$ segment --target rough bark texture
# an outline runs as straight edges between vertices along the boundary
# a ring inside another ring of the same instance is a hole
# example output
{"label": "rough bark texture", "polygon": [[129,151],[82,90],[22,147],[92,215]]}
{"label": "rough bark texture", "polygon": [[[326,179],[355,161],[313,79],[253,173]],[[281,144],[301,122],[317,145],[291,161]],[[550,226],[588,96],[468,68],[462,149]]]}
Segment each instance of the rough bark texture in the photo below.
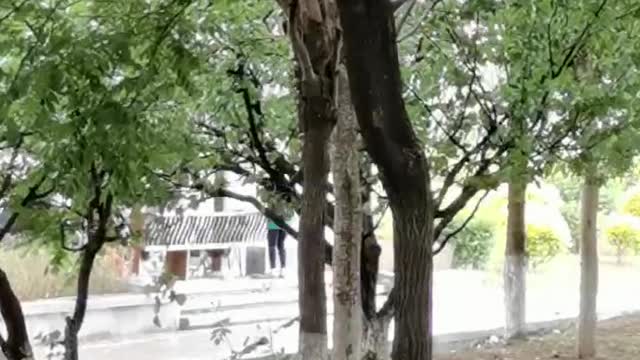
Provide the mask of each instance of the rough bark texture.
{"label": "rough bark texture", "polygon": [[280,4],[288,15],[288,29],[297,66],[299,127],[303,136],[302,160],[303,168],[303,189],[300,222],[300,241],[298,249],[299,271],[300,348],[303,359],[327,359],[326,295],[324,277],[324,258],[318,254],[324,254],[324,220],[326,204],[326,188],[329,165],[328,145],[331,133],[336,122],[336,76],[339,48],[337,10],[333,0],[290,1],[281,0]]}
{"label": "rough bark texture", "polygon": [[422,147],[413,130],[402,97],[402,83],[400,72],[392,4],[386,1],[338,0],[343,31],[351,93],[361,132],[372,160],[381,172],[381,179],[389,199],[394,221],[394,243],[395,271],[393,296],[395,327],[392,358],[398,360],[430,360],[432,356],[431,322],[432,256],[434,204],[431,196],[429,170]]}
{"label": "rough bark texture", "polygon": [[0,346],[5,357],[9,360],[21,360],[33,358],[32,351],[21,306],[19,301],[12,289],[9,281],[4,271],[0,270],[0,311],[7,330],[7,340],[0,339]]}
{"label": "rough bark texture", "polygon": [[595,338],[597,315],[596,311],[598,286],[598,262],[597,239],[597,220],[599,189],[599,182],[593,177],[594,173],[586,176],[582,191],[581,234],[580,246],[581,264],[580,309],[577,325],[577,354],[579,358],[590,358],[595,356],[596,351],[595,342]]}
{"label": "rough bark texture", "polygon": [[360,350],[363,328],[363,318],[360,288],[360,273],[362,230],[362,210],[360,186],[359,154],[357,148],[358,129],[350,98],[346,69],[342,65],[338,80],[338,120],[332,136],[332,156],[331,160],[335,198],[333,264],[333,289],[334,311],[333,334],[333,360],[361,360]]}
{"label": "rough bark texture", "polygon": [[381,317],[367,322],[364,330],[363,343],[363,347],[362,351],[364,355],[363,360],[388,360],[390,355],[389,342],[388,343],[389,328],[391,317]]}
{"label": "rough bark texture", "polygon": [[504,291],[506,316],[505,337],[510,338],[524,336],[526,323],[526,271],[527,265],[526,242],[525,207],[526,183],[515,181],[509,182],[508,200],[507,237],[505,253],[504,274]]}

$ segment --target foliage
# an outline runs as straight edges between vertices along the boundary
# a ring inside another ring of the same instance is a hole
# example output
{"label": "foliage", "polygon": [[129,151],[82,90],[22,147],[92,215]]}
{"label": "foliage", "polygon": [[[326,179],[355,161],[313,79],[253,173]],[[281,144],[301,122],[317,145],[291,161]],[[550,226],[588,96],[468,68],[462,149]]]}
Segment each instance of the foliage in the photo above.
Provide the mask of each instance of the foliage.
{"label": "foliage", "polygon": [[605,230],[606,238],[607,242],[615,248],[618,261],[620,263],[624,255],[630,252],[636,252],[640,251],[640,230],[635,219],[626,217],[618,217],[614,221],[610,221]]}
{"label": "foliage", "polygon": [[[156,170],[174,165],[189,150],[183,140],[189,131],[187,108],[176,105],[187,102],[194,92],[185,80],[196,67],[195,58],[178,36],[187,24],[179,16],[187,11],[192,2],[174,2],[118,1],[110,2],[57,0],[54,4],[25,2],[0,23],[0,45],[11,49],[4,60],[0,80],[9,95],[0,105],[0,114],[4,114],[3,135],[10,137],[15,133],[29,133],[24,142],[25,155],[37,164],[37,176],[44,176],[51,189],[52,196],[28,212],[24,212],[19,221],[32,238],[50,249],[55,265],[62,265],[66,256],[64,240],[60,241],[62,235],[72,237],[85,231],[94,220],[94,211],[101,207],[112,229],[125,223],[121,211],[137,202],[154,204],[169,196],[171,189],[153,175]],[[26,181],[16,188],[15,194],[24,193],[30,183]],[[23,196],[16,196],[11,205],[18,210]],[[61,232],[61,224],[69,225]]]}
{"label": "foliage", "polygon": [[549,261],[562,252],[562,242],[558,235],[549,227],[541,226],[531,224],[527,226],[527,250],[529,257],[530,264],[534,268]]}
{"label": "foliage", "polygon": [[[480,218],[473,218],[454,238],[453,267],[470,267],[473,269],[484,269],[487,265],[494,243],[494,236],[495,228],[490,222]],[[462,221],[454,220],[450,225],[451,231],[455,231],[458,227],[462,225]]]}
{"label": "foliage", "polygon": [[640,192],[634,192],[627,198],[623,206],[623,212],[626,214],[637,217],[640,217]]}

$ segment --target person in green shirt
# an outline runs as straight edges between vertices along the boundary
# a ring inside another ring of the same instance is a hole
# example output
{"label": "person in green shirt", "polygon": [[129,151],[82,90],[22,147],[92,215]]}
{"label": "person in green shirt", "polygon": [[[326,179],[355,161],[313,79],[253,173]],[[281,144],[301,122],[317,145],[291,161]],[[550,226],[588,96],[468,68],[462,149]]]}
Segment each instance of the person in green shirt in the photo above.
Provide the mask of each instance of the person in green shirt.
{"label": "person in green shirt", "polygon": [[267,236],[268,240],[268,251],[270,266],[270,274],[274,276],[276,264],[276,249],[280,262],[280,271],[279,276],[284,277],[286,266],[286,251],[284,245],[284,241],[286,237],[286,232],[282,229],[274,222],[270,218],[268,221],[268,232]]}

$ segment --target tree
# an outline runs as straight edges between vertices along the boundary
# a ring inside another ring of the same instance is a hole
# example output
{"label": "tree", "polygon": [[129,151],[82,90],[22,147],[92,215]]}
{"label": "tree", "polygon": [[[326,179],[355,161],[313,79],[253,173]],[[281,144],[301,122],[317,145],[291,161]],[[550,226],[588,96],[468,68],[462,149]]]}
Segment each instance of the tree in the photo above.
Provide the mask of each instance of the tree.
{"label": "tree", "polygon": [[[617,32],[607,29],[605,23],[621,13],[611,3],[606,1],[584,1],[579,9],[555,2],[547,1],[526,5],[516,3],[499,6],[492,2],[468,4],[459,13],[461,18],[474,19],[469,23],[474,25],[476,37],[471,39],[470,45],[465,45],[464,41],[457,41],[461,45],[481,53],[487,63],[497,68],[498,82],[494,105],[506,120],[505,130],[501,137],[511,143],[507,165],[503,168],[510,187],[510,209],[505,269],[506,330],[509,337],[523,335],[525,320],[525,290],[526,238],[523,227],[524,221],[524,196],[528,182],[558,160],[561,153],[575,147],[573,139],[593,122],[584,104],[592,100],[592,92],[596,83],[591,79],[575,78],[571,70],[601,33],[612,35]],[[602,54],[600,58],[605,63],[615,52],[604,51],[592,51]],[[454,34],[462,34],[464,30],[457,28]]]}
{"label": "tree", "polygon": [[331,133],[336,122],[336,72],[339,61],[338,28],[334,1],[324,1],[295,2],[281,1],[280,5],[288,16],[287,30],[290,36],[296,67],[295,71],[298,109],[298,122],[303,139],[302,162],[303,187],[300,222],[300,243],[298,247],[299,270],[300,348],[303,359],[319,359],[327,357],[326,302],[324,275],[324,259],[316,255],[324,251],[324,218],[326,199],[326,188],[329,165],[328,146]]}
{"label": "tree", "polygon": [[404,105],[392,6],[391,2],[339,1],[340,17],[343,29],[348,73],[352,98],[362,134],[372,159],[382,173],[384,186],[390,202],[394,220],[394,255],[397,262],[392,299],[394,305],[395,330],[392,354],[393,359],[430,359],[432,351],[431,342],[431,292],[433,225],[434,209],[430,186],[430,177],[423,149],[417,140]]}
{"label": "tree", "polygon": [[[636,104],[626,94],[637,92],[640,78],[616,66],[610,67],[602,65],[593,66],[594,56],[589,54],[576,67],[576,76],[593,80],[594,86],[593,95],[581,105],[588,107],[588,113],[595,121],[576,138],[581,150],[566,158],[573,173],[583,177],[581,212],[580,256],[581,260],[580,303],[577,325],[576,350],[578,358],[590,358],[596,355],[597,299],[599,276],[597,236],[598,223],[597,218],[599,207],[599,190],[604,182],[621,176],[632,166],[635,157],[640,149],[637,145],[640,133],[636,113]],[[637,52],[636,47],[616,46],[615,53],[618,61],[630,63]],[[634,24],[621,21],[616,29],[627,36],[634,36]],[[591,45],[595,48],[608,41],[606,35],[604,39],[596,37]],[[618,79],[612,83],[605,82],[603,78]]]}
{"label": "tree", "polygon": [[[117,2],[71,1],[59,0],[51,7],[47,4],[24,4],[24,9],[16,9],[16,18],[11,29],[22,36],[25,46],[38,54],[32,58],[28,49],[21,59],[19,55],[8,59],[29,70],[27,86],[12,89],[16,101],[9,106],[10,131],[14,127],[31,135],[26,140],[39,173],[48,175],[39,182],[49,182],[54,186],[29,214],[14,206],[18,226],[32,241],[33,246],[45,246],[51,248],[53,264],[60,266],[69,252],[79,252],[79,262],[76,303],[72,316],[67,318],[64,343],[66,359],[77,359],[77,335],[83,325],[88,299],[90,278],[94,260],[106,243],[126,240],[128,231],[122,211],[136,203],[152,204],[167,195],[169,189],[152,175],[154,170],[172,165],[183,150],[180,140],[189,130],[185,114],[174,105],[190,98],[188,76],[193,66],[193,58],[179,38],[179,16],[189,9],[191,2]],[[23,198],[44,197],[30,191]],[[145,13],[139,18],[128,16],[135,12]]]}
{"label": "tree", "polygon": [[360,283],[361,240],[363,223],[359,173],[359,154],[357,149],[358,139],[358,128],[350,97],[346,69],[343,64],[338,71],[338,117],[332,140],[332,156],[331,160],[335,198],[335,234],[333,252],[333,293],[334,313],[333,336],[333,360],[361,360],[361,351],[363,328],[363,318],[361,302]]}
{"label": "tree", "polygon": [[581,229],[580,245],[581,267],[580,294],[580,307],[578,319],[577,351],[579,358],[587,358],[595,355],[595,333],[597,317],[596,310],[597,310],[596,303],[598,284],[598,262],[597,239],[597,221],[598,193],[599,187],[597,173],[592,173],[585,177],[585,181],[583,186],[581,208],[581,221],[580,225]]}

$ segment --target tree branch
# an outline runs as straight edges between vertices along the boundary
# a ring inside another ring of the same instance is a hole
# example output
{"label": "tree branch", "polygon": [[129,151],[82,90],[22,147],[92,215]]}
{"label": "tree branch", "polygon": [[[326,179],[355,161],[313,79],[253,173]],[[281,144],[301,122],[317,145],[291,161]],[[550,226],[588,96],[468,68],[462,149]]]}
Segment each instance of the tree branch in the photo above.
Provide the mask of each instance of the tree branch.
{"label": "tree branch", "polygon": [[31,359],[33,355],[26,326],[23,312],[19,301],[13,290],[5,272],[0,268],[0,311],[7,330],[7,339],[0,339],[0,346],[5,356],[10,360],[14,360]]}
{"label": "tree branch", "polygon": [[444,248],[450,239],[454,237],[464,229],[473,218],[477,212],[483,200],[487,197],[491,190],[487,190],[481,197],[476,204],[474,208],[471,213],[459,227],[455,230],[446,236],[442,241],[438,242],[439,246],[432,252],[434,256],[440,253]]}
{"label": "tree branch", "polygon": [[415,0],[392,0],[394,1],[390,1],[392,7],[392,11],[394,12],[396,11],[403,5],[409,1],[411,1],[415,4]]}

